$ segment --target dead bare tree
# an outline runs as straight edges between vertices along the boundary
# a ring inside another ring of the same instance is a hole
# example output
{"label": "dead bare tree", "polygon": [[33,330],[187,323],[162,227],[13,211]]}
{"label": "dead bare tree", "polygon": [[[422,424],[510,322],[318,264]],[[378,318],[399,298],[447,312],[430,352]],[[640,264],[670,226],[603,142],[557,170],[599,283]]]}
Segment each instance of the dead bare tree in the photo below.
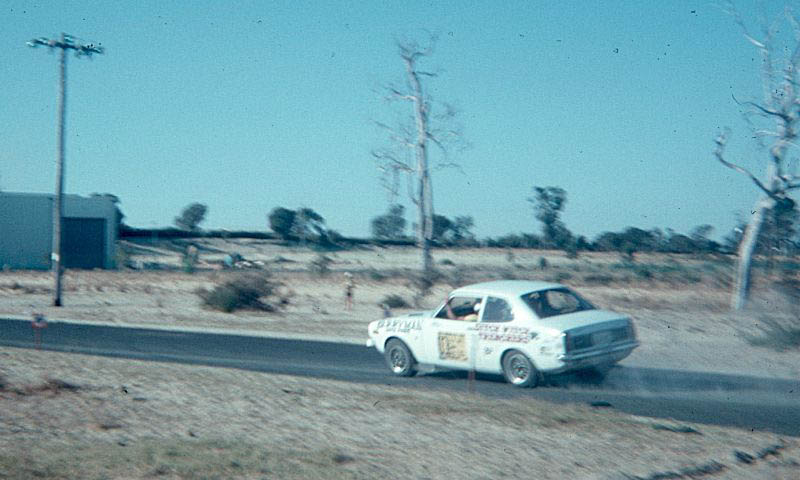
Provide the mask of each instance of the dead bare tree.
{"label": "dead bare tree", "polygon": [[[762,140],[769,139],[769,154],[764,177],[760,178],[744,167],[725,158],[725,149],[730,132],[726,130],[716,138],[715,156],[723,165],[747,176],[762,193],[754,207],[738,249],[738,263],[736,281],[732,297],[732,309],[741,310],[749,299],[752,271],[752,261],[766,216],[771,212],[794,208],[795,202],[789,195],[791,191],[800,187],[800,176],[791,171],[789,154],[792,148],[796,148],[797,129],[800,118],[800,100],[798,68],[800,64],[800,24],[789,8],[770,25],[764,27],[763,40],[758,40],[750,34],[740,14],[729,4],[728,10],[742,30],[744,36],[759,52],[762,62],[761,76],[763,92],[763,102],[739,102],[734,96],[734,101],[746,108],[745,117],[755,130],[755,137],[766,147]],[[776,38],[784,21],[789,24],[794,35],[794,47],[790,49],[778,49]]]}
{"label": "dead bare tree", "polygon": [[399,178],[404,175],[408,181],[409,196],[419,212],[416,232],[417,244],[421,251],[421,265],[422,275],[420,289],[423,295],[429,286],[433,271],[433,264],[431,252],[431,241],[433,237],[433,193],[429,160],[431,145],[436,146],[441,154],[442,161],[437,162],[436,167],[456,166],[448,160],[449,149],[462,145],[460,129],[455,123],[455,110],[447,104],[436,104],[443,110],[434,112],[434,101],[424,89],[423,78],[435,78],[437,73],[419,70],[419,60],[432,55],[436,37],[431,35],[424,47],[413,40],[397,41],[398,52],[405,68],[405,86],[401,88],[390,86],[386,88],[388,102],[401,101],[409,102],[413,109],[412,115],[403,115],[397,125],[376,122],[378,126],[388,132],[389,146],[371,151],[377,161],[389,190],[396,194]]}

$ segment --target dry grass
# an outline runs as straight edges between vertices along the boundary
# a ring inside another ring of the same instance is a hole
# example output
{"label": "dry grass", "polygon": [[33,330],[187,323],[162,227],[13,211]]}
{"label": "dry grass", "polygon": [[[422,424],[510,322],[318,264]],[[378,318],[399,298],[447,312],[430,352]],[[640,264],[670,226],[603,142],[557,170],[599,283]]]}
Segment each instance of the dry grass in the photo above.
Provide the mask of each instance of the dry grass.
{"label": "dry grass", "polygon": [[[379,478],[529,478],[533,474],[542,479],[641,477],[716,463],[724,465],[724,478],[796,478],[800,473],[800,443],[777,435],[635,417],[580,405],[556,405],[534,400],[502,400],[461,392],[442,392],[346,383],[205,367],[197,367],[4,348],[0,352],[0,363],[8,384],[0,393],[0,478]],[[736,450],[752,456],[756,460],[748,465],[735,460]],[[779,454],[758,458],[759,451],[778,445]]]}
{"label": "dry grass", "polygon": [[[556,405],[530,400],[503,401],[462,393],[443,393],[226,370],[0,348],[0,478],[531,478],[681,478],[697,478],[723,464],[719,478],[800,478],[798,443],[769,434],[645,419],[578,405]],[[327,253],[326,274],[308,270],[318,254],[307,250],[276,247],[268,242],[211,240],[203,246],[196,274],[180,272],[180,245],[169,243],[131,247],[133,261],[159,270],[66,272],[64,308],[49,308],[51,277],[47,272],[0,272],[0,315],[26,316],[41,311],[49,318],[98,322],[255,330],[283,335],[299,334],[363,343],[367,322],[383,314],[378,305],[390,295],[413,299],[413,269],[418,263],[415,249],[369,249]],[[423,303],[434,308],[452,286],[495,278],[557,279],[574,286],[601,307],[632,314],[643,346],[624,362],[640,366],[790,378],[800,378],[800,349],[780,351],[750,345],[747,340],[763,323],[761,315],[786,321],[788,309],[765,283],[755,285],[763,295],[748,313],[729,315],[726,264],[703,259],[640,255],[636,264],[621,264],[616,255],[592,254],[573,260],[554,252],[479,250],[435,251],[442,278]],[[225,313],[205,309],[195,292],[221,284],[237,273],[218,270],[222,256],[235,251],[266,270],[285,287],[289,303],[282,312],[244,311]],[[354,310],[344,311],[344,275],[349,270],[356,279]],[[785,445],[780,455],[757,456],[773,445]],[[756,459],[750,465],[736,459],[736,453]]]}

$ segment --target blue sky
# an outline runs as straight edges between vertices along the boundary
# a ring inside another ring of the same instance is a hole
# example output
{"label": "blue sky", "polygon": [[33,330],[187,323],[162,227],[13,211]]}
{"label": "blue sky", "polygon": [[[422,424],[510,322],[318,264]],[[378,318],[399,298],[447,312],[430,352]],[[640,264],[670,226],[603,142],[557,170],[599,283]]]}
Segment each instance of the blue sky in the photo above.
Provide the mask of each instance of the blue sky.
{"label": "blue sky", "polygon": [[[0,5],[0,28],[4,45],[0,55],[0,188],[7,191],[52,192],[55,184],[57,55],[24,45],[30,38],[68,33],[106,48],[105,56],[68,60],[67,193],[109,192],[119,196],[129,224],[142,227],[167,226],[186,204],[197,201],[209,205],[206,228],[266,229],[266,215],[274,206],[313,208],[326,218],[329,226],[347,235],[368,235],[370,218],[385,212],[388,200],[370,151],[385,144],[385,135],[373,124],[407,113],[383,102],[382,85],[403,83],[403,68],[393,41],[401,36],[422,36],[424,29],[439,33],[435,55],[422,64],[440,75],[426,83],[434,99],[455,104],[469,149],[452,157],[462,168],[433,171],[435,211],[448,216],[473,215],[479,237],[540,230],[527,201],[533,186],[560,186],[569,193],[563,219],[572,232],[589,236],[630,226],[686,231],[699,224],[713,224],[717,238],[733,228],[736,212],[747,215],[758,193],[745,177],[726,169],[713,158],[714,137],[725,125],[732,128],[729,157],[760,173],[766,154],[757,148],[732,96],[756,100],[760,92],[757,51],[745,41],[732,18],[710,2],[581,1],[577,2],[387,2],[222,2],[101,1],[11,2]],[[757,32],[757,8],[750,2],[739,2],[739,10]],[[780,11],[781,2],[765,2],[769,17]]]}

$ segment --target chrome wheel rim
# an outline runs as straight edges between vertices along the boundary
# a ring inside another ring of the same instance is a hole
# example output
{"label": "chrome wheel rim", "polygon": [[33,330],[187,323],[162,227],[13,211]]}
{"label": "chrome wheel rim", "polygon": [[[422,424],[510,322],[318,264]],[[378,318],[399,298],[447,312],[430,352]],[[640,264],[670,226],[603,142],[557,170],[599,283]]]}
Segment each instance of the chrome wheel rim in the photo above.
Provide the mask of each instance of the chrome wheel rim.
{"label": "chrome wheel rim", "polygon": [[406,367],[408,362],[405,353],[402,349],[398,348],[392,348],[390,351],[390,358],[391,368],[393,372],[398,373],[402,372]]}
{"label": "chrome wheel rim", "polygon": [[526,359],[523,358],[518,355],[511,356],[509,363],[509,373],[511,377],[512,383],[517,384],[525,382],[528,378],[530,374],[530,368]]}

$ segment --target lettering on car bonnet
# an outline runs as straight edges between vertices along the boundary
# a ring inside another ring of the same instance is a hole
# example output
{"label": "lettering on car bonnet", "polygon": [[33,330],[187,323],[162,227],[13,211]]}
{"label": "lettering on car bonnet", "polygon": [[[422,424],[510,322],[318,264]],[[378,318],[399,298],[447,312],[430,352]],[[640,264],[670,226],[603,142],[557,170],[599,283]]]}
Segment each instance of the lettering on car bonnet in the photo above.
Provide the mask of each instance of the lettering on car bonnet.
{"label": "lettering on car bonnet", "polygon": [[530,332],[530,329],[525,327],[507,326],[495,324],[479,324],[477,327],[479,338],[486,341],[497,341],[517,343],[529,343],[537,334]]}
{"label": "lettering on car bonnet", "polygon": [[391,318],[378,320],[377,329],[385,328],[386,332],[407,332],[411,330],[421,330],[421,319],[417,318]]}

